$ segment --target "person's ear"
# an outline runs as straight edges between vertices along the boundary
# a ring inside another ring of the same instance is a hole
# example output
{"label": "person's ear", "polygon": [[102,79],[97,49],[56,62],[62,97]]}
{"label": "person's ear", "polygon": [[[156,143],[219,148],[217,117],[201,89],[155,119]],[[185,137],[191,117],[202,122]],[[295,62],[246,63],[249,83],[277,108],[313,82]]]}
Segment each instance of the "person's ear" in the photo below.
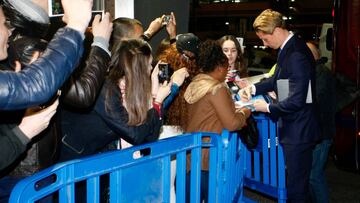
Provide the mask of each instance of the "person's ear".
{"label": "person's ear", "polygon": [[223,66],[219,66],[216,68],[218,72],[223,73],[225,71],[227,71],[227,68],[221,67]]}
{"label": "person's ear", "polygon": [[275,27],[275,29],[273,31],[272,35],[277,34],[283,29],[279,27]]}

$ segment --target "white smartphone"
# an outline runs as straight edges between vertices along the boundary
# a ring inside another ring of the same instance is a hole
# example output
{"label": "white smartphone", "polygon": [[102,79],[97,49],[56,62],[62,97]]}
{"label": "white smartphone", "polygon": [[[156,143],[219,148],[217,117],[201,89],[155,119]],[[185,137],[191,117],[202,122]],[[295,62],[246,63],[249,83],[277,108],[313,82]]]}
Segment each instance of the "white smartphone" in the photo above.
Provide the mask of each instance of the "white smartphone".
{"label": "white smartphone", "polygon": [[61,0],[48,0],[48,11],[49,17],[54,17],[63,16],[64,14],[63,8],[62,7]]}
{"label": "white smartphone", "polygon": [[[61,0],[48,0],[48,13],[49,17],[57,17],[62,16],[64,15],[64,11],[61,2]],[[103,15],[104,13],[104,0],[94,0],[92,11],[92,19],[96,14],[100,14]]]}

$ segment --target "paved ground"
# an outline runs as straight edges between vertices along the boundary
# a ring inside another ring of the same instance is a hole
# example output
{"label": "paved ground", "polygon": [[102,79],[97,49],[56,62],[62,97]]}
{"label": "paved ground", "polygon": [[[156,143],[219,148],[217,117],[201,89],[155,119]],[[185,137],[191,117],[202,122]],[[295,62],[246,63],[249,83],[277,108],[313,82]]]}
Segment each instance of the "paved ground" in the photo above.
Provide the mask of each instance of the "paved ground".
{"label": "paved ground", "polygon": [[356,203],[360,203],[360,174],[349,172],[336,168],[333,162],[331,161],[330,160],[327,168],[326,171],[329,188],[330,198],[330,202],[342,203],[343,202],[349,203],[352,202]]}
{"label": "paved ground", "polygon": [[[327,178],[328,182],[330,197],[330,203],[360,203],[360,174],[359,174],[338,169],[334,164],[334,163],[330,158],[329,160],[326,171]],[[244,193],[247,196],[259,202],[273,203],[277,201],[268,197],[266,197],[248,190],[245,190]]]}

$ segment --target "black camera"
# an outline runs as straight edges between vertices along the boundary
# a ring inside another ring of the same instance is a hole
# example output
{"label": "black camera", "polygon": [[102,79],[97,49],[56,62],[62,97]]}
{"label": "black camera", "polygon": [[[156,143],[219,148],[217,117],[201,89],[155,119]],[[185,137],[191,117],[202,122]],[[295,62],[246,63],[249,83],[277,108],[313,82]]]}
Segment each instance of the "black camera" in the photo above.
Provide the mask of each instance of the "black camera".
{"label": "black camera", "polygon": [[170,66],[169,64],[165,64],[163,63],[158,65],[159,69],[158,80],[159,78],[159,83],[164,83],[162,82],[167,81],[169,82],[174,71],[173,70]]}

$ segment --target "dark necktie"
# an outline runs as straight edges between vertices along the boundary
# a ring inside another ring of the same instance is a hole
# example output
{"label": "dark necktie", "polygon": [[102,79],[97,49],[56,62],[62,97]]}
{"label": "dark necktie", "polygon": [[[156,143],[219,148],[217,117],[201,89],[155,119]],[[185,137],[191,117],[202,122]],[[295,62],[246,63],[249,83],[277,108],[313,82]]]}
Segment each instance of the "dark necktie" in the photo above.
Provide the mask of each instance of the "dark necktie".
{"label": "dark necktie", "polygon": [[283,49],[279,48],[277,60],[278,61],[280,57],[282,50]]}

